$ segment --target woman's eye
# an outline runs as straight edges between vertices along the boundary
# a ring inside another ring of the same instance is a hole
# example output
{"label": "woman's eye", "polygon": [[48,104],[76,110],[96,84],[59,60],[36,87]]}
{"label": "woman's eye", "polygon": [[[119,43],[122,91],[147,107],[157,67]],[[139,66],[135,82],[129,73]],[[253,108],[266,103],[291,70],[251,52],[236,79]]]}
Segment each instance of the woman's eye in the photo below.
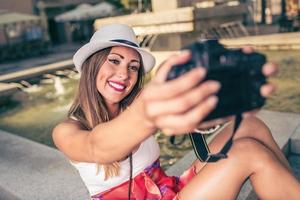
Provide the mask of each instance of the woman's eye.
{"label": "woman's eye", "polygon": [[116,59],[109,59],[109,63],[110,62],[114,64],[119,64],[120,62]]}
{"label": "woman's eye", "polygon": [[129,69],[132,71],[137,72],[139,69],[139,67],[135,66],[129,66]]}

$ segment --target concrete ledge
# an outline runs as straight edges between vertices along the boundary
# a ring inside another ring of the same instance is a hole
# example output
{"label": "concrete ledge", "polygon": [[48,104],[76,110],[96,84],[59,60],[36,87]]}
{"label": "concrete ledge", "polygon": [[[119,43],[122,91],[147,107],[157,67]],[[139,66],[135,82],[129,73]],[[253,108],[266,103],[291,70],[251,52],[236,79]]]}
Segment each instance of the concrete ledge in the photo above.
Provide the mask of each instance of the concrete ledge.
{"label": "concrete ledge", "polygon": [[276,50],[280,49],[284,50],[289,49],[300,49],[300,33],[298,32],[294,32],[292,33],[283,33],[273,34],[254,36],[250,36],[231,39],[221,39],[220,42],[225,45],[232,47],[236,47],[235,48],[247,45],[254,46],[258,49],[263,49]]}
{"label": "concrete ledge", "polygon": [[290,149],[291,153],[295,154],[299,154],[300,156],[300,126],[298,126],[291,138],[291,145]]}
{"label": "concrete ledge", "polygon": [[0,187],[0,200],[21,200],[13,194],[12,194],[4,189],[5,188]]}
{"label": "concrete ledge", "polygon": [[3,196],[4,191],[7,197],[10,196],[10,198],[0,198],[1,199],[20,199],[24,200],[47,199],[67,199],[78,200],[89,199],[88,193],[77,172],[68,162],[61,153],[56,150],[41,144],[1,131],[0,132],[0,150],[1,154],[0,171],[0,192]]}
{"label": "concrete ledge", "polygon": [[289,158],[289,162],[291,165],[292,166],[298,166],[296,167],[291,168],[293,169],[294,174],[298,179],[300,182],[300,156],[295,155],[291,155]]}
{"label": "concrete ledge", "polygon": [[10,96],[17,92],[19,89],[18,84],[12,83],[0,83],[0,96],[3,97]]}
{"label": "concrete ledge", "polygon": [[5,82],[7,83],[12,82],[16,82],[22,80],[27,79],[41,75],[47,73],[59,70],[68,69],[73,68],[73,63],[71,59],[67,59],[69,60],[60,61],[55,63],[44,65],[41,66],[15,72],[0,76],[0,82]]}
{"label": "concrete ledge", "polygon": [[290,150],[290,146],[291,138],[294,134],[295,135],[297,128],[299,131],[300,123],[300,114],[279,112],[269,111],[264,110],[260,112],[259,111],[258,117],[264,121],[270,129],[272,133],[275,140],[281,149],[284,151],[285,155],[291,154]]}

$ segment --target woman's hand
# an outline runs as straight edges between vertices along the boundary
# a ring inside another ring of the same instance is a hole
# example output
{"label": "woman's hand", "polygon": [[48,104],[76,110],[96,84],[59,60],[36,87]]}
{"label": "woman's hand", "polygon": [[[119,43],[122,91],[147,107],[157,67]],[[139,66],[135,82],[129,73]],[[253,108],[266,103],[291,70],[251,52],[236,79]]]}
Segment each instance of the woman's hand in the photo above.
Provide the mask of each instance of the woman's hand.
{"label": "woman's hand", "polygon": [[200,84],[199,84],[205,77],[206,72],[204,68],[199,67],[173,80],[165,82],[167,74],[173,65],[187,62],[191,55],[189,52],[182,52],[181,54],[172,56],[162,64],[153,80],[148,84],[142,93],[141,97],[144,105],[144,118],[168,135],[186,133],[195,129],[200,122],[214,109],[218,101],[217,97],[215,95],[220,88],[220,84],[215,81],[206,81]]}
{"label": "woman's hand", "polygon": [[[262,73],[268,78],[274,76],[278,73],[278,67],[275,63],[269,62],[267,62],[262,68]],[[272,83],[267,83],[263,85],[262,85],[260,89],[261,95],[266,98],[272,95],[276,90],[276,86]],[[255,109],[255,110],[243,113],[243,117],[246,117],[254,115],[259,111],[259,109]],[[253,48],[251,47],[245,47],[242,49],[244,53],[251,53],[253,52]]]}
{"label": "woman's hand", "polygon": [[[206,81],[200,84],[199,83],[204,79],[206,72],[204,68],[199,67],[173,80],[165,82],[167,74],[173,65],[185,63],[191,56],[189,52],[182,52],[181,54],[172,56],[162,64],[153,80],[147,85],[142,94],[144,117],[152,126],[160,129],[167,135],[187,133],[193,131],[196,127],[205,128],[211,127],[217,124],[221,124],[233,119],[233,117],[231,116],[202,123],[202,121],[215,107],[218,101],[217,97],[215,95],[220,88],[220,84],[215,81]],[[278,69],[276,65],[272,63],[267,63],[262,67],[263,74],[267,77],[273,76],[277,73]],[[275,90],[275,85],[271,83],[266,83],[261,88],[261,92],[262,96],[267,97],[271,95]],[[244,116],[254,115],[258,110],[254,110],[249,112],[244,113]],[[242,49],[246,53],[254,52],[252,48],[246,47]]]}

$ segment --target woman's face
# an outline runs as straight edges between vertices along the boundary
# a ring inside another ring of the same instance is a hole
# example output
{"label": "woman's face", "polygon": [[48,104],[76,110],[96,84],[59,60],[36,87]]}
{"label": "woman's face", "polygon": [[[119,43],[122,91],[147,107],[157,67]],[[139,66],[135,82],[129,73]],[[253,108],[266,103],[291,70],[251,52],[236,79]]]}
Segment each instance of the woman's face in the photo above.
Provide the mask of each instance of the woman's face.
{"label": "woman's face", "polygon": [[119,46],[114,46],[111,50],[104,63],[101,67],[97,75],[96,84],[97,89],[101,94],[105,100],[106,104],[110,105],[118,103],[129,94],[132,90],[137,81],[139,68],[141,67],[140,58],[138,52],[133,49],[127,47]]}

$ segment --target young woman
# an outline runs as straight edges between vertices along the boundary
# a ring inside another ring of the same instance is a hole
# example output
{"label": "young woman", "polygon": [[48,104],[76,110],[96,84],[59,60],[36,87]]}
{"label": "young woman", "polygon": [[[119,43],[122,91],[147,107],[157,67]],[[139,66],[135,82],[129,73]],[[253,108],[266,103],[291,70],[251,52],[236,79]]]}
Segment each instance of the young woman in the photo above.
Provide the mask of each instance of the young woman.
{"label": "young woman", "polygon": [[[159,166],[159,146],[152,135],[159,129],[168,135],[183,134],[191,131],[200,126],[204,127],[224,122],[223,118],[209,124],[200,122],[215,108],[218,100],[215,95],[221,85],[215,81],[205,81],[199,85],[199,80],[205,79],[205,68],[197,68],[174,80],[165,82],[167,73],[173,65],[186,62],[190,57],[190,52],[183,52],[172,56],[163,63],[153,80],[142,90],[144,74],[152,68],[155,62],[153,56],[139,47],[132,29],[125,25],[113,24],[104,26],[94,34],[89,43],[80,48],[73,57],[75,66],[81,75],[78,92],[69,113],[69,118],[58,125],[53,132],[53,138],[56,145],[68,158],[73,166],[78,170],[91,195],[91,199],[160,199],[164,200],[179,199],[189,200],[202,199],[235,199],[245,179],[250,178],[255,191],[260,199],[297,199],[300,195],[300,184],[292,175],[287,161],[275,142],[268,128],[258,119],[251,115],[244,119],[234,137],[234,141],[227,158],[214,163],[203,163],[197,160],[179,177],[168,177]],[[221,148],[230,136],[232,129],[231,122],[219,133],[209,145],[210,149],[215,152]],[[267,76],[274,74],[277,69],[275,65],[268,63],[263,68],[263,73]],[[261,94],[268,97],[274,90],[274,86],[270,84],[262,85]],[[250,51],[246,47],[243,51]]]}

